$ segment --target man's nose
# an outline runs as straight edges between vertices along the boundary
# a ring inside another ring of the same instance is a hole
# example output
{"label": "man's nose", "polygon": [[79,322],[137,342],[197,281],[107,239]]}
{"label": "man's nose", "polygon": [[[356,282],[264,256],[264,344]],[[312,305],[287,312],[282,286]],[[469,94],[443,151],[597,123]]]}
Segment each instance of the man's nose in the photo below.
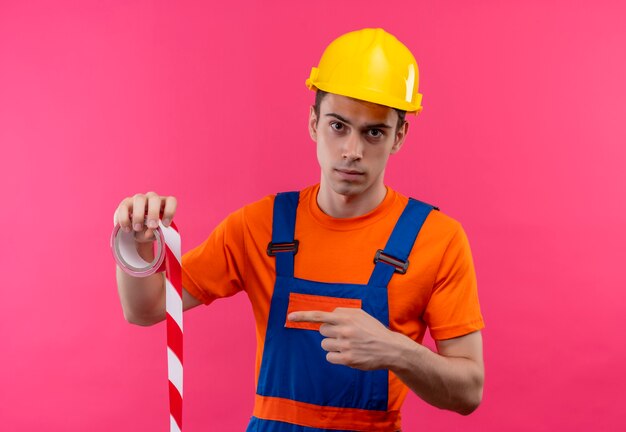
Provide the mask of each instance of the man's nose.
{"label": "man's nose", "polygon": [[351,133],[345,140],[342,155],[343,159],[354,160],[358,160],[362,159],[363,155],[363,147],[359,135],[355,133]]}

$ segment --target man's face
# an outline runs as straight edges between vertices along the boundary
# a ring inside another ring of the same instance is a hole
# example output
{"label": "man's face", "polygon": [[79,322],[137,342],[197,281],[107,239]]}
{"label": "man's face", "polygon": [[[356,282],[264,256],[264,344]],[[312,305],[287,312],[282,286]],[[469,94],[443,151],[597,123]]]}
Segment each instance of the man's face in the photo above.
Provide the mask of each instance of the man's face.
{"label": "man's face", "polygon": [[408,122],[398,129],[397,125],[398,115],[395,109],[330,93],[325,96],[320,105],[319,119],[311,106],[309,129],[312,138],[317,144],[317,155],[322,174],[322,187],[330,187],[335,193],[346,196],[352,196],[371,193],[383,187],[384,172],[389,156],[400,149],[408,128]]}

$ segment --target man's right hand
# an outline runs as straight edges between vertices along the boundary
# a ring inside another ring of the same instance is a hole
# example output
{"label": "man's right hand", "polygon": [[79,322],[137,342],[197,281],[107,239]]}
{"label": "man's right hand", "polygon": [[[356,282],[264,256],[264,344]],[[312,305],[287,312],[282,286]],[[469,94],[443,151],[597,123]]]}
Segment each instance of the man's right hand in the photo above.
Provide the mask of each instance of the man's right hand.
{"label": "man's right hand", "polygon": [[126,232],[134,232],[135,239],[139,243],[151,243],[154,239],[153,230],[157,228],[160,219],[164,226],[169,226],[174,217],[177,205],[177,201],[175,197],[171,196],[161,196],[154,192],[149,192],[145,194],[135,194],[134,196],[124,198],[119,205],[114,214],[114,226],[119,223],[120,227]]}
{"label": "man's right hand", "polygon": [[[149,263],[153,260],[154,254],[152,243],[155,237],[153,233],[158,226],[159,219],[164,226],[169,226],[174,217],[177,205],[176,199],[171,196],[160,196],[154,192],[148,192],[123,199],[116,210],[114,216],[114,225],[118,224],[126,232],[133,232],[137,243],[137,250],[141,257]],[[125,318],[131,323],[139,325],[152,325],[165,319],[165,288],[164,277],[162,273],[156,273],[146,277],[134,277],[127,274],[117,266],[116,275],[121,303]],[[183,286],[183,307],[185,311],[202,303],[189,294]]]}

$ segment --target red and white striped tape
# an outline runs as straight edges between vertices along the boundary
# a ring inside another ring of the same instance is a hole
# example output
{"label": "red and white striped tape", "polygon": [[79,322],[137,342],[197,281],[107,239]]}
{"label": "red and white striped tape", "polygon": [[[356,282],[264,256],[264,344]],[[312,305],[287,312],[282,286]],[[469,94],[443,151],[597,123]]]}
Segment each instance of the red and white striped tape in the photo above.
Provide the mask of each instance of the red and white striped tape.
{"label": "red and white striped tape", "polygon": [[182,432],[183,373],[183,312],[181,262],[181,240],[176,225],[172,222],[167,228],[159,221],[159,226],[154,232],[156,240],[156,248],[155,259],[149,264],[138,254],[133,232],[126,233],[116,224],[111,237],[111,246],[116,263],[127,273],[136,277],[144,277],[165,270],[166,300],[167,359],[168,363],[169,394],[170,410],[170,432]]}

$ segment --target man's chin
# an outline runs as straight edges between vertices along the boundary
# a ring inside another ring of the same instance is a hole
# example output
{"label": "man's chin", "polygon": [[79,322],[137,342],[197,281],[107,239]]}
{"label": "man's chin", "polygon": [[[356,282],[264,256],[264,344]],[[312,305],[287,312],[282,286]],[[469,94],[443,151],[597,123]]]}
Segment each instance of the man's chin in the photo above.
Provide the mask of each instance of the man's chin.
{"label": "man's chin", "polygon": [[365,185],[360,183],[350,182],[341,182],[333,185],[333,191],[338,194],[347,197],[351,197],[359,195],[365,190]]}

